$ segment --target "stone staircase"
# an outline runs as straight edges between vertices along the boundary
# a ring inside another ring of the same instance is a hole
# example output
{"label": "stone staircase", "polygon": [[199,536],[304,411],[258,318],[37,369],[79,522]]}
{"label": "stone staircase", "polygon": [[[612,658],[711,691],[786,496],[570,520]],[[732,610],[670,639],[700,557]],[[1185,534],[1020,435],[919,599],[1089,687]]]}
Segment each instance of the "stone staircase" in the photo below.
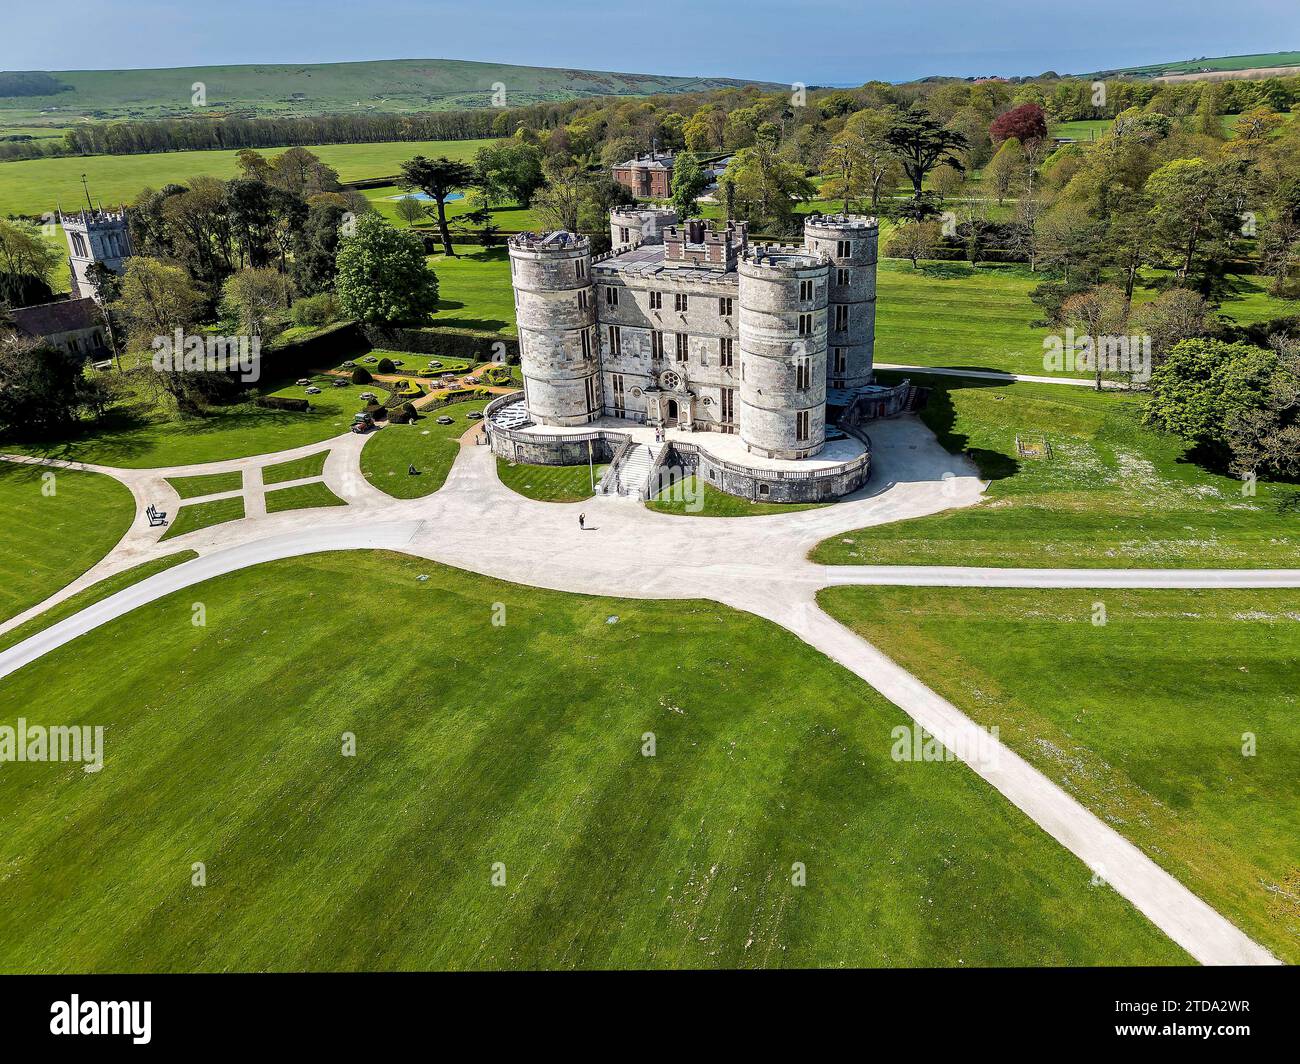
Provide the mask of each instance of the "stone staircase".
{"label": "stone staircase", "polygon": [[602,482],[602,493],[638,500],[659,454],[665,445],[634,443],[615,466],[608,471]]}

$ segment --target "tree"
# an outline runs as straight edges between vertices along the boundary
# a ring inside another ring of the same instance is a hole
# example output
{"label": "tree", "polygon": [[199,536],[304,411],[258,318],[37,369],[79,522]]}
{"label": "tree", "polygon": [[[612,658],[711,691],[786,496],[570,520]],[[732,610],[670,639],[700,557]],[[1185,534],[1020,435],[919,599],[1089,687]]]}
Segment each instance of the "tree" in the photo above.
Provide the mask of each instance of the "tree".
{"label": "tree", "polygon": [[406,222],[408,226],[412,225],[417,221],[427,216],[426,210],[422,202],[413,195],[406,195],[397,200],[395,207],[395,212],[400,219]]}
{"label": "tree", "polygon": [[1045,212],[1037,226],[1037,251],[1039,259],[1043,264],[1062,270],[1066,284],[1070,282],[1072,269],[1090,262],[1095,263],[1095,254],[1099,246],[1100,225],[1082,204],[1066,201],[1057,204]]}
{"label": "tree", "polygon": [[[1104,354],[1110,347],[1110,341],[1120,339],[1124,331],[1129,303],[1120,289],[1112,285],[1104,284],[1066,298],[1062,306],[1061,316],[1066,325],[1076,332],[1076,342],[1091,342],[1095,387],[1100,392],[1104,373],[1109,367],[1105,363]],[[1139,368],[1130,363],[1130,371]]]}
{"label": "tree", "polygon": [[853,114],[846,123],[844,133],[853,138],[854,148],[858,158],[858,169],[865,179],[870,195],[870,207],[873,212],[878,210],[883,189],[894,186],[900,175],[899,159],[887,138],[892,110],[862,110]]}
{"label": "tree", "polygon": [[399,183],[404,189],[422,191],[434,202],[437,221],[444,252],[449,257],[455,257],[446,215],[446,200],[452,193],[469,187],[475,180],[474,171],[467,164],[444,157],[430,160],[421,155],[402,163]]}
{"label": "tree", "polygon": [[1202,336],[1209,330],[1209,308],[1205,299],[1197,293],[1183,288],[1171,288],[1159,294],[1155,299],[1133,308],[1130,315],[1130,329],[1137,333],[1150,337],[1153,364],[1159,365],[1175,345],[1185,340]]}
{"label": "tree", "polygon": [[227,279],[223,286],[222,309],[227,316],[237,320],[244,335],[261,336],[267,324],[273,316],[287,310],[292,300],[292,287],[289,279],[273,268],[250,268],[238,272]]}
{"label": "tree", "polygon": [[375,215],[357,219],[354,233],[341,239],[337,257],[337,291],[342,312],[365,323],[386,324],[426,321],[438,305],[438,285],[436,275],[426,264],[422,242],[412,234],[400,232]]}
{"label": "tree", "polygon": [[1230,467],[1237,475],[1260,472],[1290,479],[1300,476],[1300,344],[1293,340],[1275,338],[1273,345],[1278,361],[1259,406],[1246,409],[1227,423],[1226,443],[1232,455]]}
{"label": "tree", "polygon": [[298,291],[307,296],[331,289],[336,275],[336,255],[342,226],[355,226],[357,220],[346,210],[336,204],[328,203],[310,206],[304,223],[294,235],[291,275]]}
{"label": "tree", "polygon": [[1045,112],[1038,103],[1029,102],[1010,109],[995,119],[989,127],[989,134],[994,144],[999,144],[1011,138],[1015,138],[1022,144],[1045,139],[1048,132]]}
{"label": "tree", "polygon": [[1004,140],[993,158],[984,169],[983,176],[996,194],[1000,207],[1020,176],[1026,164],[1025,154],[1020,140],[1013,136]]}
{"label": "tree", "polygon": [[47,302],[54,297],[50,281],[62,257],[43,237],[35,225],[22,221],[7,221],[0,219],[0,302],[15,307]]}
{"label": "tree", "polygon": [[861,139],[853,133],[846,130],[836,136],[826,154],[822,168],[831,175],[821,190],[825,198],[837,198],[843,201],[843,213],[849,213],[851,201],[864,194],[868,188],[868,169]]}
{"label": "tree", "polygon": [[121,284],[121,296],[112,309],[125,324],[131,346],[141,349],[149,349],[156,337],[169,337],[178,329],[185,331],[193,324],[204,299],[182,266],[143,256],[135,256],[127,260]]}
{"label": "tree", "polygon": [[887,245],[887,254],[893,257],[908,258],[915,269],[919,266],[919,260],[932,257],[941,240],[941,226],[935,221],[911,221],[898,226]]}
{"label": "tree", "polygon": [[793,232],[794,202],[815,198],[816,190],[807,177],[803,167],[773,147],[764,137],[758,144],[737,151],[725,171],[725,177],[733,183],[736,197],[736,214],[757,226],[779,235]]}
{"label": "tree", "polygon": [[708,187],[712,179],[701,167],[696,156],[690,152],[682,152],[676,158],[673,169],[671,202],[680,219],[694,217],[698,210],[698,198]]}
{"label": "tree", "polygon": [[534,195],[546,183],[542,168],[543,153],[537,146],[519,141],[501,141],[479,149],[475,154],[473,166],[475,182],[491,204],[514,203],[526,208],[530,206]]}
{"label": "tree", "polygon": [[36,341],[10,334],[0,337],[0,435],[16,437],[47,438],[61,434],[75,421],[82,399],[80,384],[82,373],[81,361]]}
{"label": "tree", "polygon": [[547,224],[545,228],[578,233],[580,207],[586,194],[585,188],[590,178],[579,166],[558,164],[548,159],[544,165],[547,181],[546,185],[534,198],[534,208]]}
{"label": "tree", "polygon": [[1203,447],[1220,459],[1227,459],[1232,430],[1252,413],[1264,407],[1278,363],[1278,354],[1243,342],[1231,343],[1199,337],[1177,343],[1153,373],[1144,414],[1145,421]]}
{"label": "tree", "polygon": [[1177,257],[1177,277],[1185,281],[1193,271],[1197,254],[1210,245],[1219,244],[1240,224],[1232,189],[1239,177],[1238,168],[1220,164],[1211,164],[1200,158],[1174,159],[1153,172],[1146,184],[1146,193],[1152,204],[1149,213],[1153,226],[1153,234],[1160,246]]}
{"label": "tree", "polygon": [[914,106],[893,119],[885,135],[886,140],[895,150],[905,174],[912,181],[915,201],[921,204],[924,179],[929,172],[942,163],[958,170],[965,170],[958,153],[967,149],[970,145],[965,135],[945,128],[923,107]]}

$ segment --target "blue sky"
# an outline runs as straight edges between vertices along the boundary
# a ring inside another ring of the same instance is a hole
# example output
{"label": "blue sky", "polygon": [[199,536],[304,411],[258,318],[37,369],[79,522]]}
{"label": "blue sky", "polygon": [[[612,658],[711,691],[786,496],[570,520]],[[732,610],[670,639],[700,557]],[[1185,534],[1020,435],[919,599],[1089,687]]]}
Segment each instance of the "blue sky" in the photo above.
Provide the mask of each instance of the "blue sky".
{"label": "blue sky", "polygon": [[812,84],[856,84],[872,78],[897,81],[932,74],[1036,74],[1051,69],[1066,73],[1165,60],[1300,48],[1300,4],[1295,0],[1128,0],[682,0],[631,3],[618,0],[365,0],[171,0],[60,0],[56,8],[35,0],[6,0],[0,69],[59,69],[178,66],[268,62],[318,62],[394,58],[450,58],[665,74],[730,76]]}

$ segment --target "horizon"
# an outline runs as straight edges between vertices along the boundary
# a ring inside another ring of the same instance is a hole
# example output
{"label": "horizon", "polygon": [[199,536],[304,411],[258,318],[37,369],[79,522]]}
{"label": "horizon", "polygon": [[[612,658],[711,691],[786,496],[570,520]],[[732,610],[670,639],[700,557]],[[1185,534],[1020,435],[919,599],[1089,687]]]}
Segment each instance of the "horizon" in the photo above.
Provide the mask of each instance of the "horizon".
{"label": "horizon", "polygon": [[[928,77],[1035,76],[1048,71],[1076,74],[1190,59],[1274,54],[1261,48],[1262,25],[1273,40],[1300,36],[1300,12],[1291,0],[1243,0],[1226,28],[1218,5],[1153,0],[1137,12],[1126,0],[1098,0],[1085,10],[1036,10],[1025,0],[1010,0],[972,20],[968,7],[953,0],[921,0],[907,9],[872,11],[841,0],[811,0],[794,14],[800,25],[838,26],[835,36],[790,33],[791,8],[770,0],[758,0],[748,7],[744,25],[729,28],[722,46],[715,33],[723,20],[705,22],[711,33],[680,36],[647,32],[644,13],[590,0],[574,0],[542,11],[520,0],[500,0],[501,17],[490,24],[466,23],[460,5],[388,0],[369,6],[364,24],[347,23],[348,54],[339,50],[340,25],[335,16],[353,11],[339,0],[293,0],[275,7],[234,0],[220,9],[178,10],[154,0],[70,0],[60,25],[81,24],[85,33],[50,35],[47,9],[22,0],[10,15],[14,31],[0,47],[0,70],[59,72],[404,61],[386,50],[399,22],[402,41],[429,42],[411,51],[441,52],[450,61],[687,77],[708,77],[840,87],[878,80],[900,83]],[[665,0],[662,26],[698,24],[701,13],[722,5]],[[632,38],[638,47],[612,53],[607,42]],[[244,29],[252,18],[267,30],[251,41]],[[146,40],[137,29],[145,18],[153,31]],[[1124,25],[1124,43],[1114,42],[1114,26]],[[415,54],[405,61],[436,60],[437,56]],[[511,27],[509,39],[500,39],[503,24]]]}

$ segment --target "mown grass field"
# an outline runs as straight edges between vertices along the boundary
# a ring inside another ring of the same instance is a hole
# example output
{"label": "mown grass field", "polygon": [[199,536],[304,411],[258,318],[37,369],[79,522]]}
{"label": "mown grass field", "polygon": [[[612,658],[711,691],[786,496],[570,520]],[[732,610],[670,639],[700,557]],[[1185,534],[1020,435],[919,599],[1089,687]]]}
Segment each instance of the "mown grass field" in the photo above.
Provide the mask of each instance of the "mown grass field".
{"label": "mown grass field", "polygon": [[[361,472],[373,486],[393,497],[403,499],[424,497],[438,490],[445,482],[460,448],[459,439],[470,427],[480,423],[466,418],[467,413],[482,411],[487,404],[486,400],[475,400],[424,412],[417,421],[406,424],[391,424],[374,432],[361,451]],[[442,416],[453,418],[452,425],[439,425],[435,419]],[[413,477],[408,470],[413,464],[418,471]]]}
{"label": "mown grass field", "polygon": [[265,496],[266,507],[268,514],[303,509],[347,505],[322,480],[285,488],[280,488],[267,492]]}
{"label": "mown grass field", "polygon": [[321,476],[328,456],[328,451],[320,451],[303,457],[263,467],[262,478],[264,486]]}
{"label": "mown grass field", "polygon": [[[514,463],[498,456],[496,462],[498,477],[505,486],[522,495],[539,501],[565,503],[582,501],[593,497],[592,480],[592,468],[587,464],[572,466],[554,466]],[[595,464],[594,477],[597,484],[607,468],[607,464]]]}
{"label": "mown grass field", "polygon": [[242,519],[246,515],[243,495],[214,500],[189,503],[180,507],[176,513],[171,515],[167,529],[159,540],[168,540],[209,527]]}
{"label": "mown grass field", "polygon": [[[980,385],[955,379],[912,377],[935,388],[921,416],[950,451],[969,454],[990,483],[984,502],[977,506],[900,523],[853,531],[823,542],[811,554],[815,561],[831,564],[931,564],[993,566],[1134,567],[1300,567],[1300,509],[1293,508],[1298,489],[1259,482],[1255,496],[1244,496],[1241,481],[1211,473],[1190,461],[1184,442],[1141,425],[1141,397],[1058,385]],[[1049,459],[1019,458],[1016,435],[1045,437],[1053,452]]]}
{"label": "mown grass field", "polygon": [[129,586],[175,565],[199,557],[194,551],[180,551],[156,560],[143,563],[99,581],[20,625],[0,635],[0,651],[6,650],[20,642]]}
{"label": "mown grass field", "polygon": [[231,491],[239,491],[242,486],[242,471],[235,470],[230,472],[167,478],[167,483],[175,489],[182,499],[196,498]]}
{"label": "mown grass field", "polygon": [[[836,588],[821,592],[821,601],[831,612],[986,727],[998,726],[1001,739],[1080,800],[1216,909],[1289,963],[1300,961],[1300,780],[1294,770],[1300,759],[1300,592],[1293,590],[1236,591]],[[1105,625],[1093,624],[1097,602],[1105,609]]]}
{"label": "mown grass field", "polygon": [[[344,552],[258,566],[140,608],[3,680],[3,701],[33,722],[104,725],[104,770],[89,776],[78,765],[11,764],[0,775],[0,970],[52,972],[1007,965],[1186,963],[1188,958],[1079,862],[961,764],[892,761],[890,731],[906,719],[855,677],[768,622],[712,604],[590,598],[519,587],[398,555]],[[440,634],[435,672],[418,652],[433,631]],[[206,603],[207,627],[189,624],[195,594]],[[190,886],[195,861],[205,865],[206,887]],[[642,756],[645,732],[655,733],[655,757]],[[807,886],[792,884],[794,863],[804,864]],[[355,735],[355,756],[342,756],[344,733]],[[140,686],[144,675],[167,675],[167,685]],[[361,641],[376,652],[339,654]],[[497,678],[485,696],[485,662]]]}
{"label": "mown grass field", "polygon": [[55,593],[99,561],[129,529],[137,514],[131,492],[116,480],[102,474],[32,466],[0,461],[0,621],[13,617]]}
{"label": "mown grass field", "polygon": [[[93,198],[107,205],[132,202],[145,187],[157,189],[169,183],[182,183],[198,174],[228,179],[238,174],[235,150],[154,153],[137,155],[68,157],[0,162],[0,215],[17,214],[39,217],[60,205],[71,210],[86,200],[80,177],[85,173]],[[309,146],[309,150],[338,172],[343,182],[397,175],[402,162],[419,154],[469,160],[476,150],[492,139],[451,141],[415,141]],[[269,158],[285,150],[272,148],[264,152]]]}

